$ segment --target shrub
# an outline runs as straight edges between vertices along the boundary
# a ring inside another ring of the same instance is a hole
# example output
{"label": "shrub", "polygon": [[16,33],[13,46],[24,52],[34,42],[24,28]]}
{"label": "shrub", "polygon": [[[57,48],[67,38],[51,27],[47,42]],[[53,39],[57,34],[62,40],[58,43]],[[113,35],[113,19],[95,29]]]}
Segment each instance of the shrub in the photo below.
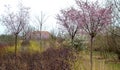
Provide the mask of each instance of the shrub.
{"label": "shrub", "polygon": [[95,43],[94,51],[95,50],[96,51],[100,51],[102,53],[106,52],[107,53],[112,52],[117,54],[118,55],[118,59],[120,59],[120,38],[116,36],[115,36],[112,34],[107,34],[109,35],[105,34],[107,35],[100,35],[96,38]]}
{"label": "shrub", "polygon": [[1,35],[0,38],[0,43],[5,44],[9,46],[15,45],[14,44],[14,36],[12,35]]}
{"label": "shrub", "polygon": [[23,40],[21,43],[21,51],[24,52],[28,51],[28,47],[30,46],[30,41],[28,40]]}
{"label": "shrub", "polygon": [[75,58],[75,56],[73,54],[71,49],[67,48],[60,48],[58,49],[50,48],[48,49],[40,55],[43,57],[41,58],[44,65],[42,66],[46,69],[44,70],[49,70],[47,69],[52,70],[70,70],[71,65],[70,65],[69,61],[73,61]]}
{"label": "shrub", "polygon": [[73,50],[72,50],[68,48],[60,48],[56,49],[54,48],[50,48],[45,51],[41,53],[36,52],[36,53],[31,54],[27,52],[22,52],[15,57],[15,54],[14,53],[10,53],[10,52],[6,54],[5,54],[2,56],[0,56],[0,70],[71,70],[71,66],[70,62],[73,62],[75,58],[75,56],[73,54]]}
{"label": "shrub", "polygon": [[74,44],[74,48],[78,51],[80,51],[84,49],[83,44],[83,40],[77,39],[75,39],[73,43]]}
{"label": "shrub", "polygon": [[84,40],[78,38],[76,39],[71,43],[71,41],[69,39],[64,42],[64,46],[68,46],[67,47],[75,49],[76,51],[80,51],[84,49],[85,47],[84,48],[85,44],[84,46]]}

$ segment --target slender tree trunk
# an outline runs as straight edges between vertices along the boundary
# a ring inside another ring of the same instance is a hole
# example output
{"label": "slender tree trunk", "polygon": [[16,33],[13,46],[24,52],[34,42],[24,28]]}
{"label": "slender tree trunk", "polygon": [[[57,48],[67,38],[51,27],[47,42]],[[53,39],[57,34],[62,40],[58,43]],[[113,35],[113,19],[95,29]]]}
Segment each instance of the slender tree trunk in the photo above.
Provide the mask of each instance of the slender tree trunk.
{"label": "slender tree trunk", "polygon": [[41,29],[40,32],[40,37],[39,41],[40,47],[42,46],[41,41]]}
{"label": "slender tree trunk", "polygon": [[40,23],[40,38],[39,43],[40,41],[40,48],[42,45],[42,41],[41,37],[42,31],[42,25]]}
{"label": "slender tree trunk", "polygon": [[74,35],[73,37],[72,35],[71,40],[72,47],[74,47]]}
{"label": "slender tree trunk", "polygon": [[15,58],[17,54],[17,46],[18,34],[15,34]]}
{"label": "slender tree trunk", "polygon": [[15,67],[17,70],[17,44],[18,34],[15,34]]}
{"label": "slender tree trunk", "polygon": [[93,57],[92,59],[93,55],[92,52],[93,54],[93,37],[91,35],[90,42],[90,70],[94,69],[93,68]]}

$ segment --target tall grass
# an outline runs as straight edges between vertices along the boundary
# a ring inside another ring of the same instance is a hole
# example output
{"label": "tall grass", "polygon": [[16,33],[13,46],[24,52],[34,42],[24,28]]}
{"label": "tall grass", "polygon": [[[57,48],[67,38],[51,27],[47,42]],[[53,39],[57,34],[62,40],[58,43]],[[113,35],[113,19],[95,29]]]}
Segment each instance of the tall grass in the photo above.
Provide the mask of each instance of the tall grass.
{"label": "tall grass", "polygon": [[[109,59],[110,56],[107,58],[106,59],[102,58],[103,57],[99,55],[101,54],[94,52],[95,55],[93,57],[93,70],[120,70],[120,62],[117,61],[116,63],[113,59],[113,61],[107,61],[105,60]],[[75,61],[73,64],[73,68],[72,66],[73,70],[90,70],[90,65],[89,61],[90,63],[89,54],[90,53],[83,51],[81,52],[77,55],[76,63]]]}

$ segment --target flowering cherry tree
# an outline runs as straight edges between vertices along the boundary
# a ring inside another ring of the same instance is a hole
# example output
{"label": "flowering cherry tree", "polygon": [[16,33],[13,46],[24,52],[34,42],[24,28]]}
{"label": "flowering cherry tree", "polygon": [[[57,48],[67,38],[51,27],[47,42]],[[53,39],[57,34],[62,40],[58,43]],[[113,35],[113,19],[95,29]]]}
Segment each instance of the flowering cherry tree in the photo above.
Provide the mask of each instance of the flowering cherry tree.
{"label": "flowering cherry tree", "polygon": [[92,3],[85,1],[87,2],[85,2],[81,0],[76,0],[76,3],[79,8],[78,9],[79,15],[79,19],[76,20],[78,21],[80,28],[81,28],[85,31],[87,32],[85,33],[88,33],[90,37],[90,44],[91,42],[90,47],[90,56],[91,70],[92,70],[92,53],[93,49],[92,51],[93,45],[93,40],[96,35],[102,30],[110,24],[111,24],[111,22],[112,14],[111,16],[112,10],[111,9],[112,5],[107,7],[101,7],[98,3],[98,1],[97,1],[94,3],[90,2]]}
{"label": "flowering cherry tree", "polygon": [[77,31],[81,29],[85,31],[90,37],[90,58],[91,70],[92,70],[92,58],[93,44],[93,40],[96,35],[102,30],[110,24],[111,24],[111,20],[112,16],[111,14],[112,12],[111,8],[112,10],[112,5],[110,6],[105,7],[101,7],[98,3],[98,1],[94,2],[94,3],[86,1],[87,2],[80,0],[75,0],[78,7],[77,9],[73,8],[72,8],[68,10],[63,10],[61,11],[62,15],[58,15],[58,20],[62,23],[60,24],[66,28],[68,32],[71,37],[71,40],[73,40]]}
{"label": "flowering cherry tree", "polygon": [[70,9],[62,10],[61,9],[61,14],[58,14],[57,17],[58,20],[60,25],[64,27],[65,29],[65,31],[66,29],[71,39],[72,46],[73,46],[73,42],[76,34],[77,33],[79,28],[77,20],[79,18],[76,16],[80,16],[78,15],[79,13],[73,8],[68,8]]}

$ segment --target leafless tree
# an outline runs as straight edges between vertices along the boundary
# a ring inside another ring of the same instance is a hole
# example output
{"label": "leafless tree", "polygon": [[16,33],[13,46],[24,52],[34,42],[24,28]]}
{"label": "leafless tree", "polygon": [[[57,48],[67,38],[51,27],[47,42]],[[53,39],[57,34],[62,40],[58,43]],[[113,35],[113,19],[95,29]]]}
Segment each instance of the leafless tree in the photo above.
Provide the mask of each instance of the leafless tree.
{"label": "leafless tree", "polygon": [[41,32],[43,28],[43,24],[45,23],[48,18],[42,11],[40,15],[41,16],[35,16],[35,21],[37,28],[40,32],[40,40],[39,38],[40,42],[40,47],[42,43],[41,40],[41,33],[43,32]]}
{"label": "leafless tree", "polygon": [[120,28],[120,1],[118,0],[106,0],[106,5],[111,5],[112,3],[113,6],[112,11],[113,11],[112,15],[114,16],[112,20],[113,22],[112,26],[111,24],[112,32],[110,29],[109,32],[115,35],[116,36],[120,37],[120,35],[117,31],[116,33],[116,30],[119,31],[116,29]]}
{"label": "leafless tree", "polygon": [[24,4],[20,3],[19,3],[18,7],[18,11],[15,11],[15,12],[11,10],[10,6],[6,6],[6,10],[5,14],[2,15],[2,21],[3,25],[5,25],[8,31],[12,33],[13,35],[14,33],[15,39],[15,56],[17,52],[17,48],[18,36],[19,34],[29,22],[29,8],[22,5]]}

